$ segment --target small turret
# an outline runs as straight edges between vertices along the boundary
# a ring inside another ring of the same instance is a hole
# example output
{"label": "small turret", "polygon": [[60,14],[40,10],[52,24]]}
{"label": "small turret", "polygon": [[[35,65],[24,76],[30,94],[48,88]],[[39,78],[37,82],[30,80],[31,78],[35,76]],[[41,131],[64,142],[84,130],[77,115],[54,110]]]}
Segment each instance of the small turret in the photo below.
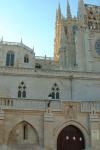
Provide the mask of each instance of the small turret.
{"label": "small turret", "polygon": [[72,17],[70,9],[69,0],[67,0],[67,19],[71,19]]}

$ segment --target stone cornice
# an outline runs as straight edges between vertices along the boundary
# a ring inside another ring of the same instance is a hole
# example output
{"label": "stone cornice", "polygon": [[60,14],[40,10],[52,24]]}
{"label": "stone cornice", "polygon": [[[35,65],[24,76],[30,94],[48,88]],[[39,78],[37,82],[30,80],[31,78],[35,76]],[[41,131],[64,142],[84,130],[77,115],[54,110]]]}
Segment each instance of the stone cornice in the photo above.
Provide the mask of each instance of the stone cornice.
{"label": "stone cornice", "polygon": [[98,72],[99,73],[87,72],[72,71],[62,70],[36,70],[32,68],[18,68],[4,67],[0,67],[0,75],[7,76],[7,75],[12,76],[23,76],[28,77],[47,78],[58,78],[69,79],[73,79],[71,80],[75,79],[88,80],[100,80],[100,73]]}
{"label": "stone cornice", "polygon": [[0,43],[0,47],[1,45],[10,46],[18,46],[26,49],[33,53],[33,50],[24,44],[23,43],[13,42],[1,41]]}

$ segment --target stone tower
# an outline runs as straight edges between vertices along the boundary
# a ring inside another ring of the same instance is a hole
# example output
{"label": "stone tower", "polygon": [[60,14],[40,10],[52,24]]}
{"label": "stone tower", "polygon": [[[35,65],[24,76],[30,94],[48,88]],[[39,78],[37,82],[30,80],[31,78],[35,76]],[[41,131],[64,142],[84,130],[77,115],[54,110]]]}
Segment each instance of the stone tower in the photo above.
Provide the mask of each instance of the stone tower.
{"label": "stone tower", "polygon": [[58,9],[56,11],[56,20],[55,31],[56,29],[55,33],[56,35],[54,45],[54,58],[56,64],[58,61],[58,50],[60,46],[60,39],[57,37],[60,37],[61,25],[62,16],[61,11],[60,5],[59,3]]}
{"label": "stone tower", "polygon": [[[83,0],[78,0],[78,10],[77,17],[72,17],[70,8],[69,1],[67,0],[67,13],[66,17],[63,17],[61,13],[60,4],[59,7],[57,10],[56,18],[55,33],[54,52],[54,57],[55,63],[59,63],[60,67],[69,70],[76,70],[76,69],[84,71],[95,71],[98,64],[99,63],[100,64],[97,59],[94,58],[92,54],[91,55],[89,50],[91,49],[91,52],[96,51],[95,46],[96,41],[99,37],[100,31],[100,6],[99,6],[84,4]],[[92,51],[91,47],[91,45],[94,41],[94,48]],[[91,38],[91,44],[90,42],[89,38],[90,40]],[[97,56],[98,58],[98,54],[96,53]],[[100,68],[99,66],[99,70],[100,72]],[[93,37],[94,35],[94,39]]]}

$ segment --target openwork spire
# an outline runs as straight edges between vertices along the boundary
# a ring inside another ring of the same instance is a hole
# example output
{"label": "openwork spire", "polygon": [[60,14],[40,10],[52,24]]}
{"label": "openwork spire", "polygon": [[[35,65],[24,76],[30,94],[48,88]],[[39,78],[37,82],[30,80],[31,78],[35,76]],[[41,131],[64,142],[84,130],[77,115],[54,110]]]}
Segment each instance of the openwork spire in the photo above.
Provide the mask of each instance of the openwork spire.
{"label": "openwork spire", "polygon": [[67,0],[67,19],[73,18],[72,17],[70,9],[69,0]]}
{"label": "openwork spire", "polygon": [[60,2],[58,8],[56,11],[56,20],[61,20],[61,15],[62,17],[61,13]]}

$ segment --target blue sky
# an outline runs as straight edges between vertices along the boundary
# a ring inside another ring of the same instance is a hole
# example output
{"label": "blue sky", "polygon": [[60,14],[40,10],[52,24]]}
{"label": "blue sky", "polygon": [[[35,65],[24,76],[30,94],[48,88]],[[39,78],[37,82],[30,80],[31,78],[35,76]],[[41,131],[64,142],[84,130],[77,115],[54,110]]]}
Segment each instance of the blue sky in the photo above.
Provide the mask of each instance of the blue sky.
{"label": "blue sky", "polygon": [[[0,0],[0,35],[1,39],[3,35],[3,41],[17,42],[20,42],[22,37],[22,39],[24,44],[32,48],[34,47],[36,55],[40,56],[44,56],[45,54],[48,56],[52,57],[53,55],[54,40],[55,18],[56,9],[59,3],[60,3],[62,11],[62,13],[65,17],[66,13],[66,0]],[[73,16],[76,15],[77,11],[77,1],[79,0],[70,0],[70,5]],[[84,0],[85,3],[92,4],[100,5],[100,0]]]}

